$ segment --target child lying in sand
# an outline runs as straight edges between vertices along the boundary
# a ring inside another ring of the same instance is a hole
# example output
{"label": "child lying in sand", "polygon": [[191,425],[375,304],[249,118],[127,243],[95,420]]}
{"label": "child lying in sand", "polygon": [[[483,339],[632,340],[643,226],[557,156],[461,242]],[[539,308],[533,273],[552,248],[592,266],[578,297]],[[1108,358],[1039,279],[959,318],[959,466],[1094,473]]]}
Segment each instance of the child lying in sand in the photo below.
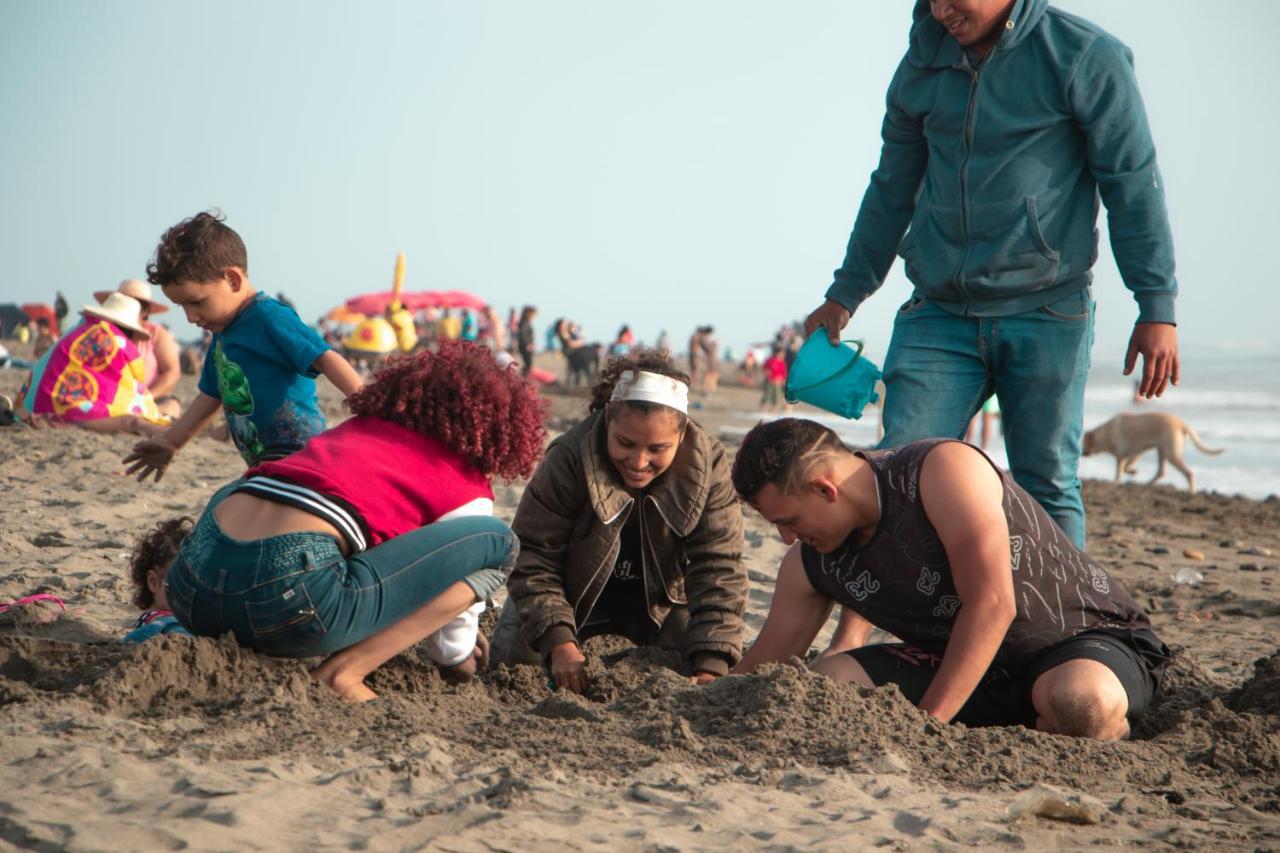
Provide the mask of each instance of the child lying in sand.
{"label": "child lying in sand", "polygon": [[506,580],[519,546],[509,527],[492,517],[491,479],[529,476],[540,454],[544,435],[542,403],[535,389],[515,371],[499,367],[487,348],[464,342],[445,342],[437,353],[394,359],[346,403],[355,417],[310,439],[305,448],[284,459],[262,463],[214,494],[164,580],[168,605],[196,635],[217,637],[231,631],[241,644],[266,654],[297,658],[326,656],[311,675],[351,701],[376,698],[363,679],[386,660],[443,629],[427,650],[438,661],[465,675],[484,663],[488,648],[476,629],[484,600]]}
{"label": "child lying in sand", "polygon": [[688,377],[665,354],[644,351],[610,361],[594,391],[589,416],[553,443],[522,498],[513,523],[522,548],[509,585],[510,596],[494,633],[494,661],[507,664],[546,664],[556,685],[581,694],[586,687],[585,660],[579,644],[592,636],[617,633],[639,644],[655,644],[682,650],[690,676],[702,684],[726,673],[740,655],[748,582],[742,561],[743,523],[724,446],[687,416]]}
{"label": "child lying in sand", "polygon": [[138,643],[163,634],[190,634],[168,607],[163,585],[164,577],[178,552],[181,543],[191,531],[194,521],[186,516],[158,523],[139,538],[130,557],[130,579],[135,588],[133,602],[142,611],[132,630],[123,638],[125,642]]}

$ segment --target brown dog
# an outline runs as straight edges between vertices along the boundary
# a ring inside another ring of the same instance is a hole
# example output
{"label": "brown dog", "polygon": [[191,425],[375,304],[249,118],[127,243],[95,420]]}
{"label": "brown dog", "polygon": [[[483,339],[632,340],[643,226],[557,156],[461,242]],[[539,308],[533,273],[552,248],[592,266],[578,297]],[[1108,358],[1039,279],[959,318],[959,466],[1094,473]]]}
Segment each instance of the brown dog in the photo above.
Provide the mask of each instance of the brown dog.
{"label": "brown dog", "polygon": [[1084,435],[1083,444],[1083,456],[1106,451],[1116,457],[1116,482],[1120,481],[1123,473],[1136,473],[1136,458],[1152,447],[1158,450],[1159,464],[1152,483],[1162,478],[1166,470],[1166,463],[1170,463],[1186,476],[1191,494],[1196,493],[1194,475],[1183,459],[1184,435],[1202,452],[1215,455],[1224,451],[1205,446],[1194,431],[1184,421],[1172,414],[1156,413],[1119,414]]}

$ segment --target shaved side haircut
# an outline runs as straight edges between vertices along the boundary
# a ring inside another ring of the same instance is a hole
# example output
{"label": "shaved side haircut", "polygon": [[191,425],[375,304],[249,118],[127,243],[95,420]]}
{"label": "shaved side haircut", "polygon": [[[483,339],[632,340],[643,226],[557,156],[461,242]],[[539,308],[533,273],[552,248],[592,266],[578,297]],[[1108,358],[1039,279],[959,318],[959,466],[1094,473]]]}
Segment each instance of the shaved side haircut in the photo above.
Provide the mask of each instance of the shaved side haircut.
{"label": "shaved side haircut", "polygon": [[819,463],[833,455],[850,455],[849,451],[833,430],[813,421],[797,418],[782,418],[773,421],[760,423],[747,434],[735,458],[732,473],[733,484],[740,497],[751,504],[765,484],[772,484],[785,493],[796,493],[803,485],[807,474]]}

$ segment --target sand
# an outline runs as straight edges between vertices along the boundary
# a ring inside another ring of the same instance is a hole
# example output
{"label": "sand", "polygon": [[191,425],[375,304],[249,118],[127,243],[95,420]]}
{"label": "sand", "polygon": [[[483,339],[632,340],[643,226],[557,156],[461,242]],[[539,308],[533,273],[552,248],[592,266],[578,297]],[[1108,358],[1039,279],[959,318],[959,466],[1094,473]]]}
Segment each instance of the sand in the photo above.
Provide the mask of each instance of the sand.
{"label": "sand", "polygon": [[[1086,485],[1091,549],[1151,612],[1157,631],[1179,650],[1157,703],[1127,743],[1101,744],[1027,731],[937,725],[890,688],[868,691],[816,677],[795,661],[697,688],[678,676],[673,655],[604,637],[588,643],[590,689],[586,697],[550,693],[536,668],[499,669],[461,687],[446,687],[422,657],[410,651],[374,675],[377,703],[347,706],[307,680],[304,664],[255,656],[224,640],[165,637],[134,648],[117,642],[132,618],[125,560],[131,541],[153,518],[198,511],[212,490],[242,469],[231,446],[202,437],[184,450],[160,485],[139,485],[122,476],[119,461],[135,439],[65,430],[0,429],[1,599],[47,590],[66,599],[70,611],[54,622],[0,615],[0,844],[48,849],[431,848],[454,850],[797,848],[1065,848],[1115,844],[1250,850],[1280,847],[1280,556],[1280,501],[1187,494],[1169,487]],[[748,512],[747,559],[752,585],[748,623],[753,634],[763,622],[783,545],[761,518]],[[728,388],[698,416],[712,430],[734,409],[750,408],[757,393]],[[582,410],[581,397],[553,396],[552,426],[563,428]],[[498,490],[498,513],[509,521],[519,497],[520,484]],[[1186,566],[1205,575],[1195,587],[1172,580]],[[10,392],[21,377],[0,370],[0,391]]]}

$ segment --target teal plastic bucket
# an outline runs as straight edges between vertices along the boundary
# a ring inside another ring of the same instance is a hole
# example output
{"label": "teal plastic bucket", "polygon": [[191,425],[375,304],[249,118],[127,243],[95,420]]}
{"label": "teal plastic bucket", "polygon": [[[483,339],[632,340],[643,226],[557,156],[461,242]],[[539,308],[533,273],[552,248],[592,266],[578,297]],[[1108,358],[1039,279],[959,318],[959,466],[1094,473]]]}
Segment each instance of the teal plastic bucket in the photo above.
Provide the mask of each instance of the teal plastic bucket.
{"label": "teal plastic bucket", "polygon": [[[810,336],[800,350],[789,372],[785,388],[786,399],[791,403],[804,402],[841,416],[856,419],[860,417],[866,405],[880,400],[875,388],[882,375],[878,366],[862,356],[863,342],[859,340],[846,341],[836,345],[831,344],[826,334],[819,330]],[[856,344],[853,350],[845,343]]]}

